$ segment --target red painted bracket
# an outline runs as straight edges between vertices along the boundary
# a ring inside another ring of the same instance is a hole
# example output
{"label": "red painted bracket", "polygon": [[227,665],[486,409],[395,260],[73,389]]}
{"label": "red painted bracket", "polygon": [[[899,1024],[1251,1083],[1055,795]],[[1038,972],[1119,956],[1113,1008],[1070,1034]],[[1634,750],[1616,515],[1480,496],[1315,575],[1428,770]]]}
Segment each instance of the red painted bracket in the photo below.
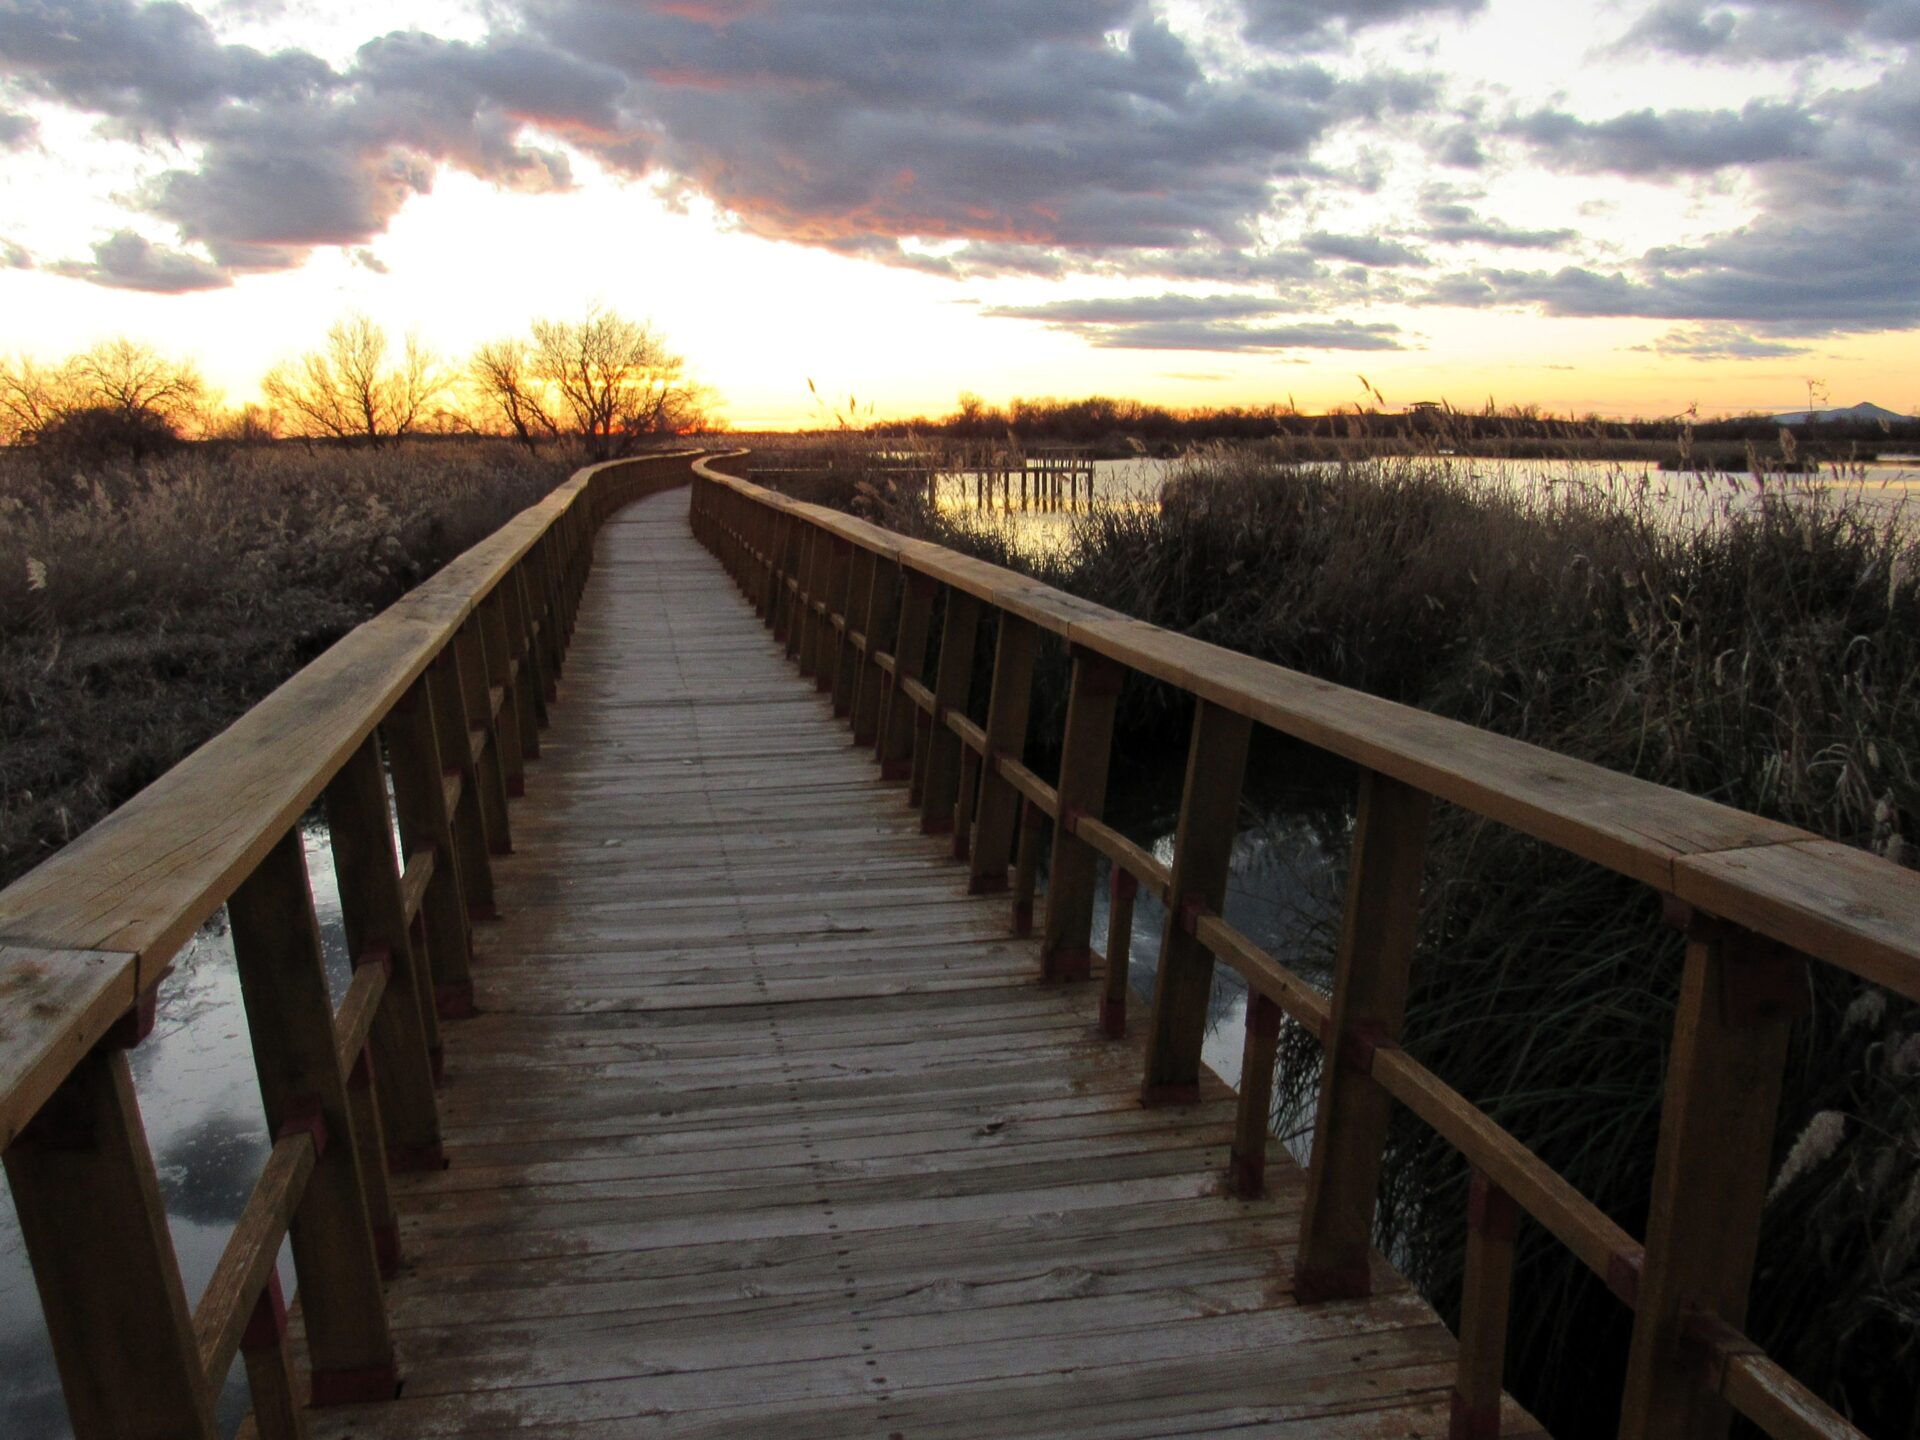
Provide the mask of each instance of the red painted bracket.
{"label": "red painted bracket", "polygon": [[1297,1301],[1302,1304],[1315,1304],[1341,1300],[1365,1298],[1372,1294],[1371,1274],[1366,1265],[1348,1267],[1296,1268],[1293,1277],[1294,1290]]}
{"label": "red painted bracket", "polygon": [[158,980],[154,984],[140,994],[132,1008],[111,1026],[102,1037],[99,1043],[102,1048],[129,1050],[135,1048],[151,1034],[157,1021]]}
{"label": "red painted bracket", "polygon": [[1475,1170],[1471,1176],[1468,1202],[1467,1221],[1469,1230],[1495,1243],[1511,1244],[1517,1236],[1520,1213],[1519,1207],[1512,1197],[1481,1171]]}
{"label": "red painted bracket", "polygon": [[1608,1289],[1629,1308],[1636,1307],[1644,1263],[1644,1251],[1617,1252],[1609,1257],[1606,1281]]}
{"label": "red painted bracket", "polygon": [[251,1312],[240,1342],[241,1353],[250,1354],[279,1347],[287,1332],[287,1310],[277,1269],[270,1271]]}
{"label": "red painted bracket", "polygon": [[378,964],[388,979],[392,978],[394,967],[393,949],[385,943],[376,943],[370,945],[353,959],[353,968],[357,970],[368,965]]}

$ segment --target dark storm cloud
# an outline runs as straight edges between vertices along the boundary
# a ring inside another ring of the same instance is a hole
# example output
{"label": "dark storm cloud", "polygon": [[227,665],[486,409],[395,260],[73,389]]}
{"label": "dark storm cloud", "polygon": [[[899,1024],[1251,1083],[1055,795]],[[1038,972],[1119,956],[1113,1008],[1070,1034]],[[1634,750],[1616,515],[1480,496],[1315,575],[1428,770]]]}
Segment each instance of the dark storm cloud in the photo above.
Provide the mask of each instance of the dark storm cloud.
{"label": "dark storm cloud", "polygon": [[1302,242],[1304,249],[1313,255],[1367,267],[1425,266],[1429,263],[1427,257],[1399,242],[1378,235],[1350,235],[1315,231],[1305,236]]}
{"label": "dark storm cloud", "polygon": [[1591,122],[1562,111],[1542,109],[1508,123],[1506,132],[1527,142],[1550,163],[1585,172],[1605,171],[1634,177],[1679,172],[1703,172],[1806,156],[1816,148],[1826,125],[1797,104],[1754,100],[1739,110],[1642,110]]}
{"label": "dark storm cloud", "polygon": [[32,144],[38,137],[38,122],[32,116],[0,108],[0,151],[22,149]]}
{"label": "dark storm cloud", "polygon": [[1484,220],[1469,206],[1457,203],[1434,203],[1426,206],[1423,212],[1429,222],[1424,232],[1425,238],[1440,244],[1476,244],[1499,248],[1528,249],[1555,249],[1572,243],[1578,236],[1572,229],[1531,229],[1509,226]]}
{"label": "dark storm cloud", "polygon": [[1289,307],[1279,301],[1244,295],[1169,295],[1078,299],[1019,306],[990,307],[981,312],[990,317],[1036,321],[1083,338],[1095,348],[1259,353],[1288,350],[1396,350],[1404,348],[1399,327],[1388,324],[1360,324],[1350,321],[1291,320],[1272,324],[1245,324],[1281,313]]}
{"label": "dark storm cloud", "polygon": [[1486,0],[1245,0],[1247,36],[1257,41],[1286,49],[1323,45],[1366,28],[1438,14],[1469,15],[1482,9]]}
{"label": "dark storm cloud", "polygon": [[1661,0],[1627,30],[1620,48],[1662,51],[1695,58],[1786,61],[1842,52],[1859,41],[1911,40],[1920,37],[1920,7],[1907,0],[1740,0]]}
{"label": "dark storm cloud", "polygon": [[134,202],[204,248],[213,263],[121,232],[63,270],[107,284],[162,291],[225,285],[236,273],[298,266],[316,245],[357,245],[381,233],[408,198],[429,189],[437,166],[449,164],[504,186],[533,191],[563,188],[571,182],[565,154],[523,142],[529,123],[608,143],[621,139],[615,104],[626,82],[610,71],[521,36],[503,35],[477,45],[401,33],[372,42],[342,71],[309,54],[223,44],[199,13],[176,3],[137,5],[127,0],[18,0],[0,6],[0,73],[26,95],[96,114],[122,137],[196,144],[197,163],[161,171]]}
{"label": "dark storm cloud", "polygon": [[134,232],[122,231],[93,246],[94,258],[90,261],[60,261],[46,267],[56,273],[83,278],[106,287],[156,293],[181,293],[223,288],[233,283],[229,271],[191,254],[156,245]]}

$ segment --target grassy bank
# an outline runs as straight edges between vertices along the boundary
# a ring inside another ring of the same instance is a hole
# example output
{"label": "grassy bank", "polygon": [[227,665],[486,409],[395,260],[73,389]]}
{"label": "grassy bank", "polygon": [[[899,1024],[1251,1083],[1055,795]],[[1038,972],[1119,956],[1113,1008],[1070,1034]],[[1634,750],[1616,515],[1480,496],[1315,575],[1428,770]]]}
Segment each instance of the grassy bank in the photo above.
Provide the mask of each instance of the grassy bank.
{"label": "grassy bank", "polygon": [[[1159,509],[1102,509],[1076,521],[1057,547],[1033,553],[1010,532],[896,503],[887,518],[1169,628],[1811,829],[1912,865],[1920,797],[1920,552],[1884,512],[1817,496],[1767,498],[1717,482],[1673,496],[1654,487],[1554,486],[1519,493],[1483,489],[1430,462],[1380,462],[1309,473],[1223,452],[1171,482]],[[1660,925],[1657,896],[1510,833],[1444,810],[1435,835],[1408,1032],[1411,1048],[1636,1234],[1644,1231],[1681,942]],[[1750,1327],[1769,1350],[1875,1435],[1913,1434],[1920,1408],[1920,1016],[1915,1007],[1818,968],[1814,1016],[1796,1033]],[[1602,1288],[1531,1226],[1522,1235],[1513,1330],[1513,1388],[1562,1436],[1610,1434],[1628,1318]],[[1466,1174],[1451,1151],[1402,1115],[1390,1145],[1379,1238],[1446,1312],[1458,1303]],[[1278,1086],[1287,1116],[1309,1113],[1318,1043],[1292,1031]],[[1140,729],[1168,722],[1146,704],[1131,717]]]}
{"label": "grassy bank", "polygon": [[506,443],[420,443],[371,449],[273,447],[187,450],[133,469],[109,466],[52,485],[25,454],[0,452],[0,884],[31,867],[236,717],[347,629],[380,609],[566,477],[573,459],[557,448],[536,457]]}

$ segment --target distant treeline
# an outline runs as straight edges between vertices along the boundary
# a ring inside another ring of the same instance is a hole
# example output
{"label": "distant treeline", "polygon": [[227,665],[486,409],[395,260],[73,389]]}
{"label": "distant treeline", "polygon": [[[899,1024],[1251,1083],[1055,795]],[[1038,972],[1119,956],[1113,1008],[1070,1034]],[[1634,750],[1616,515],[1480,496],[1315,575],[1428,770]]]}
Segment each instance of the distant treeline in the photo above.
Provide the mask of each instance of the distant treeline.
{"label": "distant treeline", "polygon": [[[1006,440],[1083,445],[1116,454],[1133,452],[1172,453],[1206,442],[1282,440],[1317,442],[1343,448],[1357,443],[1368,449],[1484,449],[1510,453],[1610,453],[1638,459],[1644,446],[1777,444],[1781,427],[1769,414],[1706,420],[1687,417],[1620,420],[1597,416],[1552,415],[1537,407],[1487,405],[1473,412],[1436,404],[1399,412],[1360,408],[1308,415],[1289,405],[1174,409],[1132,399],[1107,397],[1015,399],[1003,407],[991,406],[974,394],[962,394],[955,411],[945,416],[873,422],[864,427],[868,434],[935,436],[987,443]],[[1823,422],[1795,427],[1799,440],[1819,447],[1897,448],[1920,445],[1920,420],[1895,423]]]}

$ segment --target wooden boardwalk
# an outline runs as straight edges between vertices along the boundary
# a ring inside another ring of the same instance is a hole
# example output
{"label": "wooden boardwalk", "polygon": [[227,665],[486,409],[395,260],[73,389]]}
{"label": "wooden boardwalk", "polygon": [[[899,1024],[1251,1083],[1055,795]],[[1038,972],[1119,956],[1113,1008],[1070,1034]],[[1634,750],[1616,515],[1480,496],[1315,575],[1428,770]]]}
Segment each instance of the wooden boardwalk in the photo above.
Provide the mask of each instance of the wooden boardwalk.
{"label": "wooden boardwalk", "polygon": [[[1034,942],[1007,936],[1005,900],[972,899],[944,841],[922,838],[898,783],[886,784],[688,529],[684,489],[632,506],[604,527],[551,728],[512,821],[517,853],[495,862],[501,921],[479,929],[475,1018],[446,1026],[445,1172],[394,1177],[404,1266],[388,1293],[404,1389],[398,1402],[310,1411],[315,1437],[475,1435],[532,1427],[567,1436],[891,1437],[1444,1436],[1455,1344],[1443,1325],[1383,1266],[1372,1298],[1301,1307],[1289,1288],[1303,1180],[1276,1149],[1266,1199],[1241,1202],[1224,1192],[1233,1100],[1210,1075],[1199,1106],[1142,1109],[1138,1044],[1099,1037],[1092,985],[1040,986]],[[1532,1432],[1511,1409],[1506,1434]]]}

